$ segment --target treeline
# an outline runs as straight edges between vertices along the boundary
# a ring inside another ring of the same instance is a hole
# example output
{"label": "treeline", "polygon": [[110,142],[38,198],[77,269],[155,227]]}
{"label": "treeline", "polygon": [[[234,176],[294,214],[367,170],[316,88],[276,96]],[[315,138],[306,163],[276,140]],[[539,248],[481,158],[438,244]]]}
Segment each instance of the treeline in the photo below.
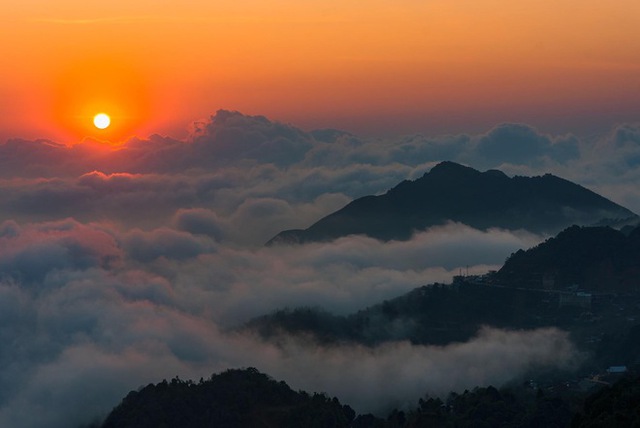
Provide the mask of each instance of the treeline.
{"label": "treeline", "polygon": [[278,382],[254,368],[230,370],[214,375],[210,379],[197,382],[175,378],[171,380],[149,385],[137,391],[130,392],[123,400],[108,416],[101,426],[103,428],[158,428],[243,427],[307,427],[311,428],[336,427],[348,427],[355,417],[355,412],[348,406],[342,406],[336,398],[331,399],[323,394],[300,392],[293,391],[285,382]]}
{"label": "treeline", "polygon": [[320,308],[310,307],[284,308],[254,319],[239,328],[253,332],[268,341],[283,335],[311,338],[324,345],[351,343],[372,346],[391,341],[406,340],[418,345],[443,345],[466,342],[475,336],[482,326],[520,330],[529,330],[546,327],[557,327],[570,332],[572,340],[587,357],[584,363],[585,374],[601,371],[612,365],[635,365],[640,358],[640,296],[619,296],[611,295],[595,297],[588,308],[560,304],[560,294],[538,290],[478,285],[463,280],[453,285],[434,284],[417,288],[401,296],[380,303],[346,316],[332,314]]}
{"label": "treeline", "polygon": [[180,380],[176,378],[130,392],[97,428],[152,428],[250,427],[351,428],[486,427],[560,427],[583,428],[600,426],[615,427],[640,426],[640,377],[629,377],[589,395],[573,392],[568,390],[551,393],[525,386],[499,389],[489,386],[458,394],[452,393],[444,400],[426,396],[418,400],[416,407],[408,410],[393,409],[385,419],[369,414],[358,416],[350,406],[341,404],[337,398],[330,398],[324,394],[294,391],[283,381],[279,382],[253,368],[229,370],[198,382]]}
{"label": "treeline", "polygon": [[628,228],[623,232],[607,227],[586,227],[572,226],[535,247],[526,250],[520,250],[512,254],[495,276],[495,280],[503,284],[521,287],[542,288],[544,279],[551,288],[561,289],[574,285],[591,292],[620,293],[638,293],[637,280],[640,269],[640,227]]}
{"label": "treeline", "polygon": [[532,291],[490,287],[482,287],[466,284],[454,287],[449,285],[435,284],[418,288],[402,296],[388,300],[347,316],[336,316],[319,308],[305,307],[281,309],[252,320],[242,327],[256,332],[266,339],[285,333],[291,335],[313,335],[320,343],[355,342],[370,346],[389,341],[408,340],[415,344],[445,345],[454,342],[464,342],[473,337],[481,327],[487,325],[500,328],[529,329],[557,325],[557,318],[567,312],[558,310],[557,302],[547,302],[545,294]]}

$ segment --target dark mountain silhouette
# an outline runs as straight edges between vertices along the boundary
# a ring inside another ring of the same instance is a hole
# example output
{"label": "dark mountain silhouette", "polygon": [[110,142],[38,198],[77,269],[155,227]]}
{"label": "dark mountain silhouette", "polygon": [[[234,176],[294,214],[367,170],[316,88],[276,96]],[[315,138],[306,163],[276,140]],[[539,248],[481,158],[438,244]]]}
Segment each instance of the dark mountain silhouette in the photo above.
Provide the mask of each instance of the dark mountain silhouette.
{"label": "dark mountain silhouette", "polygon": [[417,288],[403,295],[377,304],[348,315],[335,315],[318,308],[306,307],[280,310],[251,320],[240,328],[254,332],[266,340],[277,342],[282,336],[299,336],[305,339],[312,338],[325,345],[348,342],[371,346],[391,341],[408,340],[415,344],[443,345],[468,341],[484,326],[523,330],[545,327],[556,327],[569,331],[574,342],[584,353],[584,372],[594,372],[613,365],[636,365],[640,363],[640,249],[640,227],[624,232],[608,227],[587,227],[573,226],[529,250],[520,250],[509,257],[500,271],[478,276],[457,276],[451,284],[433,284]]}
{"label": "dark mountain silhouette", "polygon": [[[198,427],[202,426],[357,427],[497,426],[609,426],[617,421],[622,427],[638,423],[638,378],[625,378],[611,387],[589,395],[576,386],[570,388],[567,379],[585,376],[613,365],[637,366],[640,359],[640,294],[637,279],[640,275],[640,226],[626,233],[607,227],[586,227],[572,226],[534,248],[512,254],[500,271],[483,276],[457,277],[453,284],[435,284],[417,288],[408,293],[346,316],[337,316],[316,308],[284,309],[248,322],[240,330],[251,330],[267,341],[286,335],[303,337],[305,341],[315,338],[320,346],[348,342],[371,346],[390,341],[408,340],[416,344],[444,344],[467,341],[483,326],[520,329],[554,326],[568,330],[584,357],[578,375],[560,371],[536,372],[535,376],[541,382],[536,391],[522,384],[499,390],[490,386],[449,395],[445,401],[427,396],[418,400],[418,407],[407,411],[394,409],[385,419],[371,415],[357,415],[352,408],[322,394],[292,391],[284,382],[278,382],[254,369],[229,370],[198,383],[173,379],[132,392],[108,416],[104,422],[91,427]],[[573,304],[562,297],[575,294],[575,288],[599,291],[587,306]],[[549,271],[553,273],[553,281],[542,281]],[[572,291],[566,291],[566,284],[572,284]]]}
{"label": "dark mountain silhouette", "polygon": [[637,280],[640,276],[640,228],[635,228],[628,234],[606,227],[583,227],[573,226],[537,246],[525,251],[521,250],[511,255],[495,276],[495,280],[502,284],[534,288],[545,288],[559,290],[578,287],[583,290],[597,292],[620,292],[629,293],[640,292],[640,285]]}
{"label": "dark mountain silhouette", "polygon": [[355,412],[348,406],[342,406],[336,398],[331,399],[323,394],[310,395],[305,392],[295,392],[286,383],[277,381],[253,368],[229,370],[196,383],[175,378],[171,382],[164,381],[155,385],[151,384],[138,391],[132,391],[123,400],[108,416],[101,426],[103,428],[155,428],[159,427],[176,428],[233,427],[325,427],[330,428],[349,427],[355,416]]}
{"label": "dark mountain silhouette", "polygon": [[[536,428],[542,426],[556,427],[633,426],[637,421],[638,380],[631,377],[624,378],[610,388],[604,388],[589,395],[576,391],[558,390],[557,385],[550,383],[534,392],[528,384],[510,386],[498,389],[492,386],[474,388],[460,393],[452,392],[446,397],[432,397],[427,394],[417,398],[413,405],[389,411],[386,418],[370,414],[358,415],[347,405],[341,405],[337,398],[330,399],[323,394],[310,395],[304,391],[293,392],[284,381],[277,382],[254,368],[238,370],[229,370],[199,383],[177,379],[148,386],[137,392],[131,392],[109,415],[103,424],[95,423],[88,428],[129,427],[142,428],[151,427],[182,428],[217,427],[232,428],[267,427],[290,428],[341,428],[504,427]],[[597,423],[604,420],[606,424]]]}
{"label": "dark mountain silhouette", "polygon": [[[387,300],[345,316],[331,314],[319,308],[305,307],[290,309],[282,309],[249,321],[242,328],[256,333],[266,340],[277,341],[283,335],[299,336],[305,338],[312,337],[320,343],[329,345],[337,343],[356,343],[367,346],[375,346],[385,342],[407,340],[415,344],[445,345],[456,342],[465,342],[474,337],[483,326],[518,329],[529,329],[552,326],[559,314],[557,301],[545,303],[545,295],[511,288],[480,286],[464,283],[457,285],[433,284],[417,288],[401,296]],[[540,312],[545,312],[548,316],[540,317]]]}
{"label": "dark mountain silhouette", "polygon": [[[409,340],[414,343],[441,345],[469,340],[484,325],[503,328],[529,329],[550,326],[562,327],[580,334],[593,335],[597,328],[600,334],[622,332],[629,328],[628,322],[640,317],[640,226],[627,233],[607,227],[588,227],[572,226],[535,247],[513,253],[499,271],[479,277],[457,277],[452,285],[432,284],[345,316],[337,316],[317,308],[282,309],[252,320],[243,326],[267,339],[283,334],[312,336],[322,343],[349,342],[372,345],[395,340]],[[627,352],[640,358],[640,348],[632,353]],[[578,291],[594,293],[582,296],[577,295]],[[608,353],[613,352],[614,346],[608,346]],[[622,358],[625,352],[617,352],[618,357]]]}
{"label": "dark mountain silhouette", "polygon": [[339,210],[323,218],[305,230],[289,230],[281,232],[269,241],[267,245],[326,241],[353,234],[360,234],[383,240],[408,240],[414,232],[451,221],[463,223],[482,230],[494,227],[513,230],[522,229],[540,233],[555,233],[573,224],[586,225],[610,222],[637,217],[633,212],[581,186],[550,174],[534,177],[509,177],[497,169],[483,172],[451,162],[441,162],[415,181],[404,181],[381,196],[367,196],[357,199]]}

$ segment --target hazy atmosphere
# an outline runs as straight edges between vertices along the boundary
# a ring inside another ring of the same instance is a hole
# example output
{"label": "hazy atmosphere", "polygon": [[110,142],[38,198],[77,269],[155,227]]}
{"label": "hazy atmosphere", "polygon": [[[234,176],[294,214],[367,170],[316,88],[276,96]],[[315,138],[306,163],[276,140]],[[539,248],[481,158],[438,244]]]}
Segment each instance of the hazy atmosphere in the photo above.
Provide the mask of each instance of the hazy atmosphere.
{"label": "hazy atmosphere", "polygon": [[[513,251],[535,245],[545,238],[525,231],[479,230],[453,223],[416,233],[410,241],[382,242],[360,236],[300,246],[264,247],[264,243],[284,228],[305,227],[358,196],[384,192],[402,180],[419,177],[441,158],[452,159],[486,168],[499,167],[513,173],[535,174],[551,171],[584,184],[637,210],[637,178],[629,167],[640,154],[640,130],[627,124],[589,143],[571,135],[544,135],[525,125],[500,125],[484,134],[437,137],[412,136],[389,140],[365,140],[342,132],[326,131],[311,134],[267,119],[220,111],[184,141],[158,136],[131,139],[113,149],[88,140],[70,147],[47,141],[11,140],[2,145],[1,208],[5,219],[0,227],[3,326],[2,371],[1,422],[14,426],[60,426],[72,416],[77,423],[106,412],[129,390],[166,377],[198,378],[228,367],[256,366],[298,388],[326,391],[352,403],[360,411],[376,411],[415,397],[417,391],[427,389],[437,394],[478,384],[505,382],[535,364],[569,364],[576,357],[565,334],[552,330],[521,333],[487,330],[468,343],[439,348],[397,343],[370,349],[350,346],[326,349],[293,338],[281,349],[250,336],[224,332],[254,317],[283,307],[316,306],[344,315],[431,282],[448,282],[461,269],[479,273],[498,268]],[[388,373],[397,373],[398,385],[372,397],[363,393]],[[62,402],[78,402],[77,413],[59,412]]]}
{"label": "hazy atmosphere", "polygon": [[[596,2],[461,2],[454,6],[442,2],[376,1],[367,5],[339,2],[294,4],[290,2],[164,2],[159,6],[117,1],[98,6],[67,0],[52,5],[35,0],[2,5],[0,52],[9,66],[0,71],[0,281],[0,426],[21,428],[82,426],[103,417],[132,389],[167,378],[198,379],[228,368],[253,366],[297,389],[328,392],[362,412],[380,413],[415,402],[426,391],[435,396],[480,385],[503,385],[535,367],[571,367],[582,359],[566,332],[556,328],[516,331],[485,327],[470,341],[435,347],[396,341],[370,347],[347,343],[323,346],[314,340],[284,335],[275,343],[237,328],[251,319],[284,308],[311,306],[344,316],[433,282],[448,283],[461,271],[480,274],[499,269],[509,255],[550,238],[523,230],[477,230],[454,221],[417,232],[409,240],[383,242],[364,236],[347,236],[330,242],[265,246],[280,231],[307,227],[359,197],[382,194],[405,180],[419,179],[440,161],[451,160],[480,170],[499,169],[510,176],[552,174],[573,181],[639,214],[640,210],[639,38],[634,34],[639,5],[631,0],[604,7]],[[92,117],[101,111],[111,115],[111,127],[93,126]]]}

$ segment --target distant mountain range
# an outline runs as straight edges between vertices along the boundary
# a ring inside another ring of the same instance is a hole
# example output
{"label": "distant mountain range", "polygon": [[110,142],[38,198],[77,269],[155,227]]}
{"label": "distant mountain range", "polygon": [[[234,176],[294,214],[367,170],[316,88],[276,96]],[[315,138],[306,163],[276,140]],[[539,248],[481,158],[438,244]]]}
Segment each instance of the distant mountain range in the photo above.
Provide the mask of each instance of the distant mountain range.
{"label": "distant mountain range", "polygon": [[500,228],[512,230],[523,229],[538,233],[553,234],[571,225],[614,224],[638,218],[635,213],[581,186],[550,174],[533,177],[510,177],[498,170],[480,171],[449,161],[440,163],[415,181],[404,181],[384,194],[377,196],[366,196],[355,200],[339,210],[321,219],[307,229],[286,230],[275,236],[266,245],[291,244],[332,240],[354,234],[364,235],[382,240],[407,240],[415,232],[451,221],[463,223],[477,229]]}

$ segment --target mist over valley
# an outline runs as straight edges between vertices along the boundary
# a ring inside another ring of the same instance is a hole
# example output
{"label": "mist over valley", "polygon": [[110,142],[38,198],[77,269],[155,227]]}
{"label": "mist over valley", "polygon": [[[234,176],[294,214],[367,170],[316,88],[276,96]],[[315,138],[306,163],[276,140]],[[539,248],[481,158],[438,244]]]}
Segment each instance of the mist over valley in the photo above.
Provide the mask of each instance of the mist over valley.
{"label": "mist over valley", "polygon": [[[69,427],[100,421],[131,391],[167,379],[209,379],[213,373],[251,367],[289,385],[294,391],[323,392],[351,406],[355,414],[384,417],[394,409],[412,409],[425,394],[445,399],[450,392],[520,384],[534,373],[570,373],[578,377],[588,361],[592,370],[606,370],[605,365],[633,364],[637,355],[633,349],[598,356],[598,345],[585,346],[590,337],[583,322],[595,322],[602,334],[621,329],[611,342],[624,349],[636,323],[634,299],[626,299],[623,318],[611,318],[617,299],[594,301],[589,309],[560,304],[560,293],[638,294],[635,278],[638,198],[637,171],[629,166],[639,154],[640,128],[624,124],[591,141],[568,135],[548,135],[524,124],[503,124],[478,135],[411,136],[383,139],[364,138],[336,130],[307,131],[262,117],[221,110],[196,126],[185,140],[157,135],[130,139],[112,147],[89,139],[71,146],[47,140],[8,140],[0,145],[0,338],[0,425],[15,427]],[[558,254],[585,252],[602,239],[571,241],[543,258],[518,252],[564,240],[574,224],[585,234],[596,224],[611,239],[607,258],[561,259]],[[347,211],[350,227],[324,228],[320,239],[299,239],[264,245],[284,230],[310,230]],[[571,267],[587,265],[600,274],[597,287]],[[472,283],[493,270],[502,283]],[[553,300],[538,293],[553,279]]]}

